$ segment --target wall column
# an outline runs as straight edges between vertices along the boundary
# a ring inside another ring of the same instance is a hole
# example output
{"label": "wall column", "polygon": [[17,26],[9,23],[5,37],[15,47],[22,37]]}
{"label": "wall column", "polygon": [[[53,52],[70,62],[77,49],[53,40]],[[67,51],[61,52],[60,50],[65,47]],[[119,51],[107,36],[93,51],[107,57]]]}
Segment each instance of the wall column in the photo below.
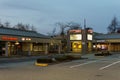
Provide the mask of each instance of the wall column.
{"label": "wall column", "polygon": [[61,51],[61,44],[59,44],[58,47],[58,52],[60,55]]}
{"label": "wall column", "polygon": [[87,54],[88,50],[87,41],[87,32],[85,28],[82,32],[82,54]]}
{"label": "wall column", "polygon": [[45,47],[45,54],[48,54],[48,44],[46,42]]}
{"label": "wall column", "polygon": [[29,43],[28,46],[28,53],[29,57],[32,53],[31,54],[32,49],[32,45],[33,47],[32,43]]}
{"label": "wall column", "polygon": [[[67,38],[67,52],[71,52],[71,44],[70,37],[70,33],[68,33]],[[61,45],[61,47],[62,47],[62,46]]]}
{"label": "wall column", "polygon": [[6,42],[5,45],[5,56],[9,56],[9,52],[8,45],[10,43]]}
{"label": "wall column", "polygon": [[109,43],[108,46],[108,51],[111,51],[111,43]]}

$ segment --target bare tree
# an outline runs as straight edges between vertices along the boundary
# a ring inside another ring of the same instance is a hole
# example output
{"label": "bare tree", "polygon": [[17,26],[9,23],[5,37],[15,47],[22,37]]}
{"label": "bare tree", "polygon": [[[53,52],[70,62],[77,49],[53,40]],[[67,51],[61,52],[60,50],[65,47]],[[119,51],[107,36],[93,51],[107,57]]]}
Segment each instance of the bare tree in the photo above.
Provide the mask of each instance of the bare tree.
{"label": "bare tree", "polygon": [[30,30],[30,25],[28,24],[24,24],[25,30]]}
{"label": "bare tree", "polygon": [[31,27],[31,31],[33,31],[37,32],[35,27],[32,25]]}
{"label": "bare tree", "polygon": [[4,27],[4,25],[0,23],[0,27]]}
{"label": "bare tree", "polygon": [[10,22],[5,22],[4,25],[4,27],[10,28]]}
{"label": "bare tree", "polygon": [[65,29],[67,26],[63,23],[58,22],[57,24],[56,22],[56,27],[57,25],[60,29],[60,34],[61,36],[65,35]]}
{"label": "bare tree", "polygon": [[81,29],[81,25],[78,23],[73,22],[69,22],[67,25],[71,30],[74,29]]}
{"label": "bare tree", "polygon": [[1,21],[0,19],[0,27],[4,27],[4,26]]}
{"label": "bare tree", "polygon": [[55,24],[58,24],[56,25],[60,27],[60,35],[64,35],[69,31],[67,30],[77,29],[81,29],[81,28],[80,24],[74,22],[64,23],[59,23],[61,22]]}
{"label": "bare tree", "polygon": [[56,35],[56,28],[52,28],[54,29],[50,32],[48,34],[47,32],[48,36],[53,37],[57,36]]}
{"label": "bare tree", "polygon": [[22,30],[31,31],[35,31],[36,33],[36,29],[32,24],[32,26],[28,24],[25,24],[19,23],[12,28],[14,28]]}
{"label": "bare tree", "polygon": [[119,28],[119,24],[116,17],[115,16],[108,27],[108,32],[111,33],[116,33]]}
{"label": "bare tree", "polygon": [[21,23],[19,23],[12,28],[14,28],[22,30],[26,30],[26,27]]}

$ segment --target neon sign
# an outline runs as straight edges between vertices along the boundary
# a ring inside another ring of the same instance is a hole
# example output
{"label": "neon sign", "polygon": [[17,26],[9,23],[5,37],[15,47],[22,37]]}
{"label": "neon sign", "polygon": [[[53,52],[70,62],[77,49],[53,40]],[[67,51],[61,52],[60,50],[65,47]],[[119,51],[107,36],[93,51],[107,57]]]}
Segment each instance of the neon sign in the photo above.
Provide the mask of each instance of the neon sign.
{"label": "neon sign", "polygon": [[70,30],[69,33],[81,33],[81,30]]}
{"label": "neon sign", "polygon": [[19,39],[15,37],[6,36],[2,36],[2,40],[6,40],[13,41],[17,41]]}

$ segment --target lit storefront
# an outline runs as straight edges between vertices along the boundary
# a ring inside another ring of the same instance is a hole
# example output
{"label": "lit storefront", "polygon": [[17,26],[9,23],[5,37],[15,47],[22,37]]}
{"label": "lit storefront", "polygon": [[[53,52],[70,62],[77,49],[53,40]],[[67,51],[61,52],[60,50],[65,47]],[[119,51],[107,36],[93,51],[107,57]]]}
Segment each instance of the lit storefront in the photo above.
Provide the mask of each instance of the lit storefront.
{"label": "lit storefront", "polygon": [[[82,48],[82,44],[81,39],[82,41],[82,35],[79,33],[81,33],[81,29],[80,31],[76,31],[75,33],[75,30],[73,34],[71,34],[70,35],[71,50],[73,52],[81,52]],[[71,30],[70,33],[72,33],[73,30]]]}
{"label": "lit storefront", "polygon": [[94,32],[90,29],[83,30],[81,29],[79,30],[70,30],[68,33],[68,42],[67,40],[68,46],[68,50],[69,52],[82,53],[86,50],[87,54],[88,53],[92,51],[92,43],[93,37],[92,32]]}
{"label": "lit storefront", "polygon": [[[44,54],[48,54],[49,52],[49,47],[51,43],[51,42],[50,38],[46,36],[33,31],[26,31],[20,30],[9,28],[0,28],[0,54],[1,56],[5,56],[20,55],[29,55]],[[58,45],[62,42],[59,40],[55,40],[57,45],[60,46]],[[53,44],[54,46],[54,43]]]}
{"label": "lit storefront", "polygon": [[106,50],[112,52],[120,52],[120,34],[116,34],[118,33],[114,34],[107,34],[99,35],[95,36],[95,38],[93,46],[93,51],[97,51]]}

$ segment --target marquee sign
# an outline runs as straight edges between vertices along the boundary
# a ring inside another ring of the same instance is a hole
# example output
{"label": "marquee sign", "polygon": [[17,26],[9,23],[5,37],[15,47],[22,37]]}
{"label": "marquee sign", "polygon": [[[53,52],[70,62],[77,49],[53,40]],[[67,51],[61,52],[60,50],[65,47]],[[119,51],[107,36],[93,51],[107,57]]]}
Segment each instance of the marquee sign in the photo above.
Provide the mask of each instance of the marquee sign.
{"label": "marquee sign", "polygon": [[1,38],[2,40],[13,41],[17,41],[19,39],[17,37],[7,36],[2,36]]}

